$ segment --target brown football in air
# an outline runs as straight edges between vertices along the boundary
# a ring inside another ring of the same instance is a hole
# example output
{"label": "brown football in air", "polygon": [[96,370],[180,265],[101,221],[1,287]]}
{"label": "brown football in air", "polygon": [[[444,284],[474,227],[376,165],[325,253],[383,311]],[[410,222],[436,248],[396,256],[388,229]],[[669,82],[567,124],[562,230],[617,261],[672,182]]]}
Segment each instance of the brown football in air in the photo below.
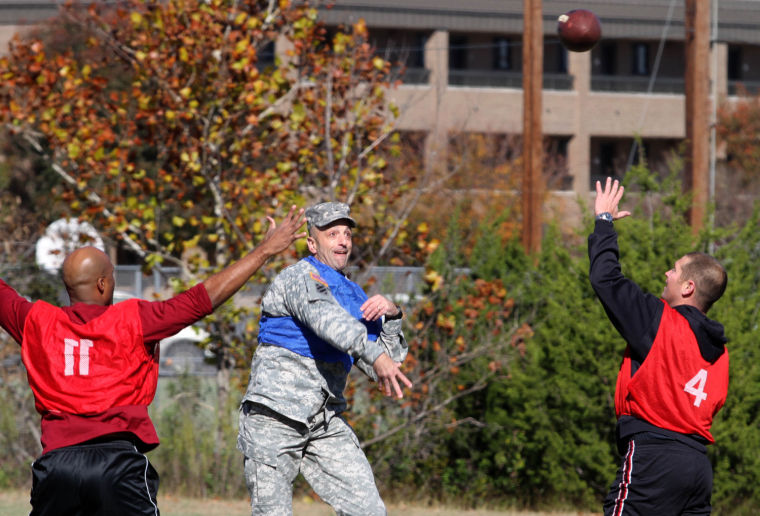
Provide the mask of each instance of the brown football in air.
{"label": "brown football in air", "polygon": [[593,12],[583,9],[577,9],[566,12],[558,17],[558,25],[557,30],[561,42],[568,50],[576,52],[584,52],[592,49],[601,38],[601,26],[597,17]]}

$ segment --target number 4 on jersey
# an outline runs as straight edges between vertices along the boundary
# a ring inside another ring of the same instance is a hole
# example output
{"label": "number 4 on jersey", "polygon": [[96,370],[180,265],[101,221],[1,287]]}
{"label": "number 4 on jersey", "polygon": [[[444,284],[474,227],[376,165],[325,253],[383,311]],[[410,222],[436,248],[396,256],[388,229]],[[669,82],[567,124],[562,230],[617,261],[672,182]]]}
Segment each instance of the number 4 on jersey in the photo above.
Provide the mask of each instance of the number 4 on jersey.
{"label": "number 4 on jersey", "polygon": [[704,390],[708,372],[704,369],[700,369],[700,371],[685,385],[684,390],[687,393],[695,396],[694,404],[696,407],[700,407],[701,402],[707,398],[707,394]]}

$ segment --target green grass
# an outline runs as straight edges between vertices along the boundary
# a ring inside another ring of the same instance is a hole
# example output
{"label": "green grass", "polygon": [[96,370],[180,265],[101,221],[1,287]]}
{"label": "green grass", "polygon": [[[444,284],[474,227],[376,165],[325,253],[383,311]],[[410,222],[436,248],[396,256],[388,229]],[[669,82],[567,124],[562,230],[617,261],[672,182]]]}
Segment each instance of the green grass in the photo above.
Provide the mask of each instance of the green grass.
{"label": "green grass", "polygon": [[[159,495],[159,506],[162,516],[248,516],[250,512],[248,500],[236,500],[194,499],[177,497],[170,495]],[[550,516],[595,516],[595,513],[584,513],[573,511],[547,513],[516,511],[463,510],[441,507],[419,507],[402,503],[389,506],[389,516]],[[0,516],[17,516],[30,513],[29,492],[17,490],[0,491]],[[325,504],[305,498],[294,503],[294,516],[331,516],[335,513]]]}

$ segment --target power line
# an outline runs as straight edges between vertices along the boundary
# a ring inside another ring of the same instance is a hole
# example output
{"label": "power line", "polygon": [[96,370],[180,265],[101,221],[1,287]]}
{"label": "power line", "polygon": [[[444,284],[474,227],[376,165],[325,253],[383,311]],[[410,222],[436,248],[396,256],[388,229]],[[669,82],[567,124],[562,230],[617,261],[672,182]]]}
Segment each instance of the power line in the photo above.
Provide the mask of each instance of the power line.
{"label": "power line", "polygon": [[[650,96],[653,90],[655,82],[657,77],[663,51],[667,36],[672,20],[676,0],[671,0],[661,35],[655,60],[649,80],[647,90],[647,96],[645,100],[638,125],[640,131],[648,111]],[[633,163],[634,157],[637,151],[638,143],[634,137],[626,166],[624,170],[627,172],[631,167]]]}
{"label": "power line", "polygon": [[[439,51],[462,50],[497,49],[500,43],[494,42],[492,43],[466,44],[460,44],[450,45],[446,47],[435,47],[427,48],[424,46],[394,46],[376,47],[375,52],[419,52],[428,51],[439,52]],[[544,46],[562,46],[558,38],[546,38],[544,42]],[[518,48],[522,47],[522,41],[517,39],[513,40],[506,38],[509,42],[509,47]]]}

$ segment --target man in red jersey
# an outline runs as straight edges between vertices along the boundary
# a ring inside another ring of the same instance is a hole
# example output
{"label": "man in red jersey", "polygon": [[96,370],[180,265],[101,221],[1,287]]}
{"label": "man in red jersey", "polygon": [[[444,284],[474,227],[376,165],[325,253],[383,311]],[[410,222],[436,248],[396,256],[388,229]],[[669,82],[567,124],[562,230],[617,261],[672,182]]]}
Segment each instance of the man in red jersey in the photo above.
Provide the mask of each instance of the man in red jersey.
{"label": "man in red jersey", "polygon": [[710,429],[714,417],[723,405],[727,396],[729,363],[723,326],[704,315],[722,295],[727,285],[727,273],[714,258],[703,253],[689,253],[676,261],[673,268],[665,273],[666,281],[661,298],[643,292],[638,285],[623,276],[619,261],[619,251],[613,221],[631,214],[626,211],[619,211],[618,206],[623,194],[623,187],[607,178],[604,189],[596,182],[595,227],[588,241],[591,283],[612,323],[627,343],[617,380],[615,397],[617,445],[623,459],[616,478],[604,502],[604,515],[706,515],[711,513],[712,469],[705,446],[714,442]]}
{"label": "man in red jersey", "polygon": [[209,314],[230,297],[272,256],[284,250],[305,232],[297,233],[304,223],[303,211],[293,206],[279,226],[269,217],[270,228],[261,244],[241,259],[194,287],[166,301],[151,302],[134,299],[113,305],[114,267],[106,254],[93,247],[82,247],[67,256],[62,267],[63,282],[70,298],[70,306],[59,308],[42,301],[28,302],[0,279],[0,324],[21,346],[23,360],[41,419],[41,440],[44,453],[33,463],[32,516],[84,515],[159,515],[157,505],[158,475],[143,453],[156,447],[159,441],[147,411],[155,393],[158,373],[158,342]]}

